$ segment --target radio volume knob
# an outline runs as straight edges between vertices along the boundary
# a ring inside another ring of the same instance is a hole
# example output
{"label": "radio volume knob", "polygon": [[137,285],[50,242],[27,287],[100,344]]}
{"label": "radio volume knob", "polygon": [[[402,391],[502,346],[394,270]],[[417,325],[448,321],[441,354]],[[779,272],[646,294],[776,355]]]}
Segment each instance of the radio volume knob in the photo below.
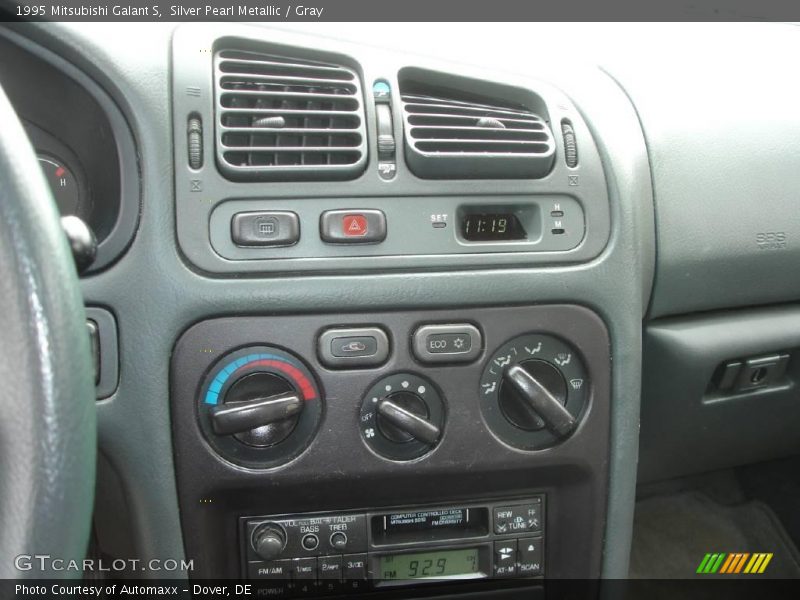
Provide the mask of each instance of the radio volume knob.
{"label": "radio volume knob", "polygon": [[251,537],[251,544],[254,551],[259,557],[267,561],[273,560],[279,557],[283,551],[286,545],[286,535],[284,529],[276,523],[263,523],[254,530]]}

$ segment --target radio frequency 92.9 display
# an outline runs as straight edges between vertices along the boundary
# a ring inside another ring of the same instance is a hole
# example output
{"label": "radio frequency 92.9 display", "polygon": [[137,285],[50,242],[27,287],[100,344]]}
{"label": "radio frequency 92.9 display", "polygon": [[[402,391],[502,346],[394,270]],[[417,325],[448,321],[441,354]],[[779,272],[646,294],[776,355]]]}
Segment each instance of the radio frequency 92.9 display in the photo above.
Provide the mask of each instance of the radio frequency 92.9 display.
{"label": "radio frequency 92.9 display", "polygon": [[479,564],[479,555],[477,547],[468,549],[440,550],[422,552],[384,555],[380,557],[380,566],[379,579],[388,581],[395,580],[432,579],[486,577],[487,573],[481,572]]}

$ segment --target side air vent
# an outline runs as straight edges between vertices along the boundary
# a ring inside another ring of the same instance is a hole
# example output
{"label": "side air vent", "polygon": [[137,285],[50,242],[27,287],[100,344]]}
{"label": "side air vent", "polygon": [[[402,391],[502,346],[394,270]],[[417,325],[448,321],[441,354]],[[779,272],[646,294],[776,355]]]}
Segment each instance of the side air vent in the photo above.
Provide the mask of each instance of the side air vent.
{"label": "side air vent", "polygon": [[541,178],[549,172],[554,162],[555,146],[548,123],[535,113],[522,108],[457,100],[450,97],[422,94],[402,94],[407,161],[411,170],[418,176],[424,178]]}
{"label": "side air vent", "polygon": [[245,51],[223,50],[215,54],[216,111],[217,115],[216,149],[219,168],[226,177],[237,180],[334,180],[355,178],[364,170],[367,152],[362,93],[358,75],[351,69],[338,65]]}

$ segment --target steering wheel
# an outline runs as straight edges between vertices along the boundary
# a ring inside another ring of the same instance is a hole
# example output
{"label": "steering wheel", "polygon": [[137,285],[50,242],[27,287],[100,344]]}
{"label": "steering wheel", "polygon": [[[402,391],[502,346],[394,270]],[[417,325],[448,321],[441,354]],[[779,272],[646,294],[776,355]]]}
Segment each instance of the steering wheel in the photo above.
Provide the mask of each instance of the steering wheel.
{"label": "steering wheel", "polygon": [[[28,138],[4,91],[0,89],[0,288],[0,512],[0,579],[81,576],[80,572],[64,570],[70,560],[84,560],[90,532],[95,481],[96,445],[95,395],[85,314],[75,266],[59,221],[59,214]],[[51,559],[40,559],[37,555],[49,555]]]}

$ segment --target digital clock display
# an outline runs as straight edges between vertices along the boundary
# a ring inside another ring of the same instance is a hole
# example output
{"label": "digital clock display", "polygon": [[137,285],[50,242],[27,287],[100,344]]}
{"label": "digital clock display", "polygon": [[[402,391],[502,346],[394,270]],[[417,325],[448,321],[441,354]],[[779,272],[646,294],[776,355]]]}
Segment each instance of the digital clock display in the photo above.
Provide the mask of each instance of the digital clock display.
{"label": "digital clock display", "polygon": [[464,239],[468,241],[504,241],[526,239],[526,233],[515,213],[472,213],[463,215],[461,226],[461,232]]}
{"label": "digital clock display", "polygon": [[406,554],[385,555],[380,558],[380,579],[387,580],[441,579],[448,578],[476,578],[486,576],[480,570],[478,549],[473,547],[468,549],[446,550]]}

